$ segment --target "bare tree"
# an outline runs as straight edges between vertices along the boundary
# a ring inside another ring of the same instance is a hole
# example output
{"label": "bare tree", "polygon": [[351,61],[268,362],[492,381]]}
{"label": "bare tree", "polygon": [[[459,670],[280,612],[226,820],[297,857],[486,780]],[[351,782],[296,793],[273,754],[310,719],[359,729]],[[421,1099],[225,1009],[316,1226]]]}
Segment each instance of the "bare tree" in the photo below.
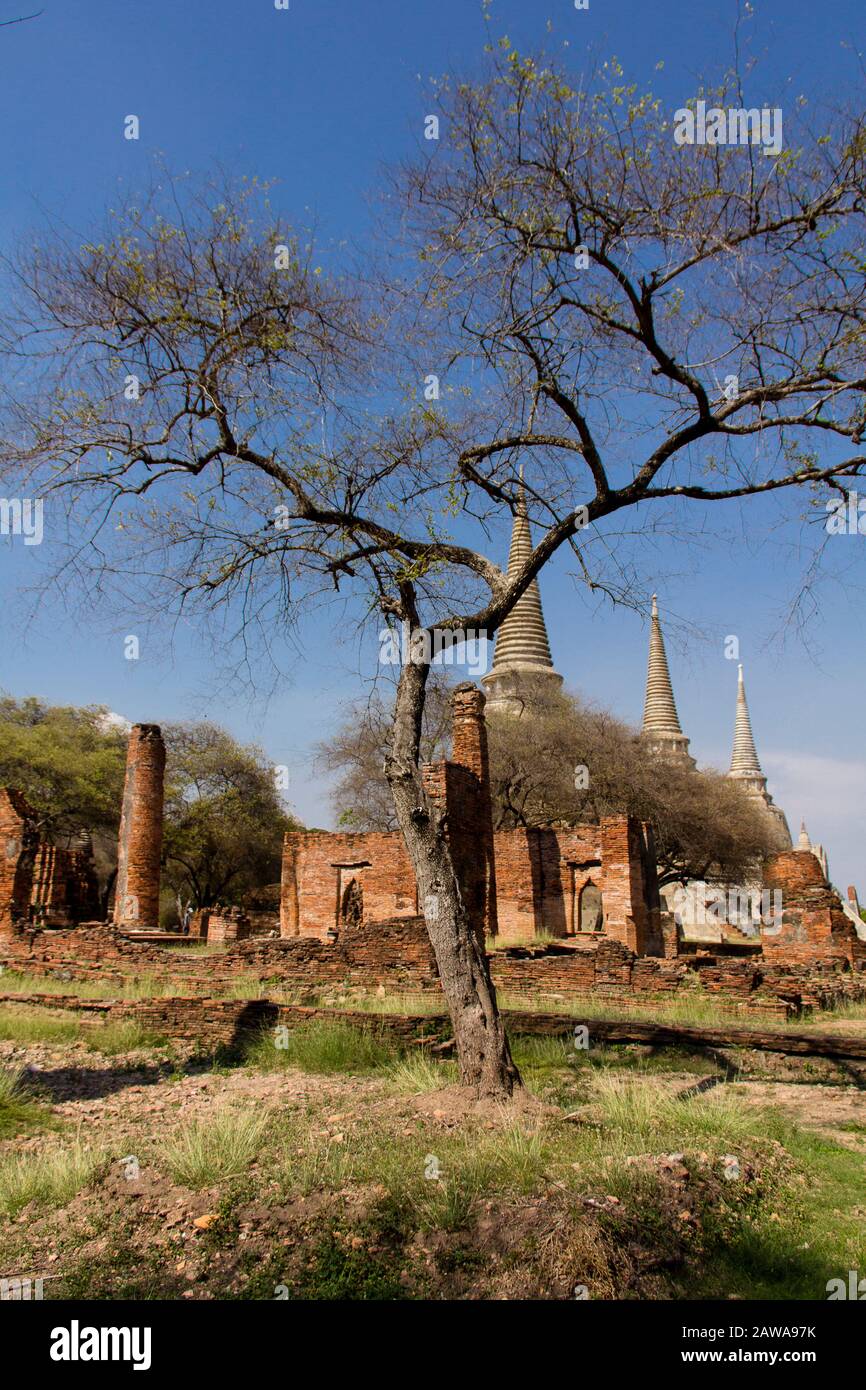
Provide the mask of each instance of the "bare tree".
{"label": "bare tree", "polygon": [[[841,119],[805,148],[767,160],[750,148],[678,146],[653,100],[615,81],[578,92],[561,71],[503,49],[483,80],[442,91],[447,139],[403,179],[419,262],[414,273],[362,313],[351,288],[327,274],[304,239],[256,219],[250,192],[190,197],[183,187],[164,190],[162,204],[128,210],[103,240],[63,249],[55,242],[17,263],[21,308],[7,323],[5,470],[72,506],[99,566],[117,569],[124,537],[149,588],[166,579],[169,599],[238,609],[241,625],[286,619],[329,592],[352,590],[371,611],[409,627],[412,658],[401,668],[387,772],[454,1026],[463,1083],[481,1093],[508,1095],[517,1080],[482,947],[467,917],[439,816],[424,792],[418,765],[431,629],[495,631],[530,581],[562,545],[571,546],[584,577],[596,584],[592,547],[618,512],[670,502],[711,503],[796,488],[840,488],[866,464],[859,447],[864,397],[864,122]],[[521,573],[508,578],[481,546],[454,540],[455,515],[466,531],[515,506],[520,457],[539,541]],[[418,363],[452,386],[440,402],[419,399]],[[415,400],[400,399],[394,379],[414,378]],[[819,462],[818,441],[850,448]],[[715,385],[720,371],[738,379],[734,394]]]}
{"label": "bare tree", "polygon": [[22,23],[41,16],[44,11],[40,10],[31,14],[8,20],[0,21],[0,27],[6,27]]}
{"label": "bare tree", "polygon": [[[331,804],[338,826],[349,830],[391,832],[399,829],[392,795],[384,769],[393,726],[393,700],[387,701],[377,689],[368,700],[351,701],[342,721],[333,733],[318,743],[318,763],[325,771],[338,774],[330,795]],[[425,763],[444,756],[450,733],[450,712],[449,695],[454,685],[434,666],[428,679],[423,714],[423,728],[418,757]]]}

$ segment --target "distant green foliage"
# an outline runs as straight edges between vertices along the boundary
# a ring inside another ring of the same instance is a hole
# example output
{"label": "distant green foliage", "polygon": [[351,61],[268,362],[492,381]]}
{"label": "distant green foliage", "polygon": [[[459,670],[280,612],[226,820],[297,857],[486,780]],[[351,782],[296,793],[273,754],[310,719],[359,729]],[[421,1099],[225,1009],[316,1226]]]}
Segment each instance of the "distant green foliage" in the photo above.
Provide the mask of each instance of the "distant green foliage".
{"label": "distant green foliage", "polygon": [[119,822],[127,743],[123,731],[109,724],[105,707],[78,708],[49,706],[32,696],[19,701],[11,698],[0,699],[0,784],[21,789],[36,813],[44,838],[55,840],[82,830],[116,832]]}
{"label": "distant green foliage", "polygon": [[165,882],[173,892],[196,907],[239,902],[246,891],[278,880],[283,835],[298,824],[285,810],[275,783],[275,769],[259,747],[242,745],[218,725],[204,722],[192,724],[170,724],[163,728],[167,749],[166,795],[164,840]]}
{"label": "distant green foliage", "polygon": [[[285,810],[275,782],[275,770],[260,747],[242,745],[216,723],[175,723],[163,727],[167,750],[163,854],[169,919],[177,920],[176,898],[196,906],[239,902],[247,891],[278,881],[283,834],[298,824]],[[42,838],[57,842],[85,831],[94,837],[99,875],[106,893],[113,875],[125,771],[127,734],[104,707],[51,707],[33,696],[19,700],[0,698],[0,784],[21,789],[36,815]]]}

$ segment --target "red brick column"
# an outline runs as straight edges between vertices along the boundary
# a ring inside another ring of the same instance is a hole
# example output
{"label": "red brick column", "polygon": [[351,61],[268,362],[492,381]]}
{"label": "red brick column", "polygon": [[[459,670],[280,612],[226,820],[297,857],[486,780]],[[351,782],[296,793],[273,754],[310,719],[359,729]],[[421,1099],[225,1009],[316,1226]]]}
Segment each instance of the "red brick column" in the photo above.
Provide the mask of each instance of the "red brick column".
{"label": "red brick column", "polygon": [[129,738],[126,773],[118,847],[118,864],[114,916],[115,925],[145,930],[157,927],[159,918],[160,864],[162,838],[165,749],[159,726],[139,724],[132,728]]}
{"label": "red brick column", "polygon": [[280,937],[297,937],[300,931],[299,918],[298,873],[298,852],[296,838],[289,831],[284,838],[281,866],[280,907]]}
{"label": "red brick column", "polygon": [[601,818],[602,889],[604,913],[604,928],[607,935],[641,956],[646,953],[650,938],[650,916],[644,860],[641,850],[640,824],[634,818],[621,815]]}
{"label": "red brick column", "polygon": [[452,729],[452,757],[448,766],[456,765],[473,774],[472,790],[453,775],[448,778],[446,791],[449,837],[468,900],[472,904],[479,933],[497,934],[496,880],[487,734],[484,713],[486,698],[483,692],[470,681],[457,686],[451,697]]}
{"label": "red brick column", "polygon": [[19,934],[28,922],[35,860],[38,848],[38,835],[31,810],[21,792],[10,788],[0,788],[0,937],[10,937]]}
{"label": "red brick column", "polygon": [[452,754],[451,761],[472,771],[483,785],[489,802],[489,762],[486,724],[484,716],[485,694],[473,683],[465,682],[456,687],[451,697],[452,731]]}

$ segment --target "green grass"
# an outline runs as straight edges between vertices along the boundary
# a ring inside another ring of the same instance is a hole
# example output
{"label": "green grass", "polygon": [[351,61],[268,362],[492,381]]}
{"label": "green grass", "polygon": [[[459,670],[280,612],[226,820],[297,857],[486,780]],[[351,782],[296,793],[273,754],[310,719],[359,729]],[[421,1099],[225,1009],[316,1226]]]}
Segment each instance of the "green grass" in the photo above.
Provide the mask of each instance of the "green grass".
{"label": "green grass", "polygon": [[304,1071],[321,1074],[348,1073],[366,1073],[385,1066],[397,1059],[398,1050],[392,1042],[370,1030],[356,1027],[339,1020],[315,1019],[284,1032],[278,1030],[265,1030],[252,1040],[246,1051],[246,1059],[249,1065],[266,1070],[296,1067]]}
{"label": "green grass", "polygon": [[26,1086],[22,1084],[23,1070],[19,1069],[15,1071],[0,1070],[0,1139],[8,1138],[41,1129],[51,1123],[50,1112],[26,1090]]}
{"label": "green grass", "polygon": [[680,1297],[731,1297],[763,1299],[825,1299],[827,1282],[834,1277],[847,1278],[847,1270],[866,1268],[866,1234],[862,1214],[866,1193],[863,1157],[771,1115],[766,1122],[767,1135],[783,1146],[785,1159],[794,1171],[775,1176],[772,1161],[756,1181],[752,1200],[741,1204],[738,1191],[731,1194],[732,1208],[705,1214],[706,1259],[694,1286],[680,1285]]}
{"label": "green grass", "polygon": [[[471,1124],[434,1136],[424,1128],[394,1134],[372,1110],[362,1128],[323,1134],[311,1117],[283,1116],[275,1123],[272,1148],[259,1161],[280,1195],[368,1187],[383,1195],[380,1204],[406,1233],[418,1230],[471,1231],[475,1218],[492,1198],[518,1198],[550,1189],[619,1196],[626,1226],[612,1228],[610,1238],[670,1254],[672,1294],[690,1299],[736,1295],[777,1299],[823,1298],[827,1279],[866,1265],[862,1211],[866,1201],[866,1178],[862,1157],[802,1131],[775,1115],[744,1104],[724,1082],[704,1093],[682,1098],[682,1083],[664,1083],[654,1075],[612,1073],[563,1060],[563,1048],[550,1039],[527,1039],[515,1050],[526,1073],[578,1082],[583,1092],[579,1122],[543,1122],[519,1117],[489,1132]],[[426,1090],[435,1079],[430,1058],[421,1057],[383,1073],[399,1091]],[[663,1183],[652,1162],[671,1153],[681,1153],[692,1177],[678,1195]],[[671,1208],[672,1201],[699,1215],[700,1242],[682,1267],[692,1231]],[[722,1156],[734,1154],[742,1164],[742,1179],[726,1180]]]}
{"label": "green grass", "polygon": [[77,1140],[70,1143],[57,1141],[38,1153],[8,1158],[0,1162],[0,1214],[13,1218],[32,1202],[41,1209],[66,1205],[77,1193],[94,1179],[104,1161],[102,1152]]}
{"label": "green grass", "polygon": [[17,1005],[0,1006],[0,1039],[25,1044],[31,1043],[62,1044],[83,1041],[89,1050],[101,1052],[112,1056],[124,1054],[137,1049],[164,1045],[165,1039],[155,1032],[143,1028],[133,1020],[102,1020],[93,1022],[75,1013],[64,1013],[39,1006]]}
{"label": "green grass", "polygon": [[157,1163],[169,1172],[175,1183],[194,1189],[207,1187],[242,1176],[255,1159],[263,1142],[269,1121],[270,1115],[225,1109],[208,1116],[187,1121],[157,1147]]}
{"label": "green grass", "polygon": [[[333,991],[317,995],[316,1001],[318,1005],[335,1007],[349,1011],[375,1014],[428,1015],[443,1015],[447,1013],[444,997],[439,992],[407,992],[363,994],[343,994]],[[340,1001],[333,1004],[335,998]]]}
{"label": "green grass", "polygon": [[[556,1219],[551,1253],[569,1260],[570,1241],[602,1241],[597,1269],[585,1278],[595,1296],[622,1296],[615,1261],[651,1257],[661,1297],[823,1299],[828,1279],[866,1268],[866,1166],[863,1157],[754,1105],[725,1081],[696,1096],[671,1072],[688,1068],[675,1051],[664,1058],[667,1076],[657,1075],[658,1058],[632,1055],[627,1048],[575,1051],[571,1037],[515,1037],[512,1049],[530,1090],[561,1106],[560,1114],[504,1111],[492,1124],[470,1112],[458,1127],[431,1124],[422,1111],[400,1100],[449,1084],[457,1077],[454,1061],[441,1062],[417,1049],[403,1050],[372,1032],[321,1018],[288,1032],[289,1047],[277,1048],[273,1031],[253,1040],[245,1064],[273,1070],[287,1065],[318,1073],[366,1074],[376,1079],[345,1115],[330,1113],[342,1103],[326,1096],[268,1112],[228,1107],[179,1124],[147,1157],[174,1182],[193,1189],[217,1188],[212,1210],[221,1215],[200,1239],[216,1260],[234,1251],[247,1202],[276,1206],[321,1193],[324,1203],[297,1260],[282,1256],[272,1270],[260,1263],[235,1283],[233,1296],[269,1298],[285,1259],[290,1298],[397,1298],[406,1296],[399,1274],[413,1268],[424,1233],[447,1233],[442,1259],[465,1263],[469,1289],[488,1258],[479,1242],[479,1220],[507,1221],[529,1203]],[[98,1175],[101,1154],[80,1144],[60,1145],[49,1136],[46,1149],[0,1164],[0,1212],[15,1216],[32,1201],[38,1208],[63,1205]],[[659,1160],[680,1153],[690,1176],[675,1186]],[[736,1155],[742,1170],[733,1181],[726,1180],[723,1155]],[[154,1296],[162,1285],[152,1272],[141,1280],[142,1296]],[[124,1276],[130,1291],[138,1285],[133,1261]],[[543,1259],[527,1247],[526,1260]],[[14,1105],[16,1086],[5,1084]]]}
{"label": "green grass", "polygon": [[165,1046],[167,1040],[155,1031],[146,1029],[133,1020],[110,1020],[83,1028],[81,1036],[89,1050],[97,1051],[109,1056],[118,1056],[137,1050]]}
{"label": "green grass", "polygon": [[0,994],[43,994],[74,997],[85,1000],[97,1000],[101,1001],[145,999],[176,996],[183,991],[176,981],[147,973],[123,981],[103,980],[63,980],[55,977],[10,970],[5,970],[0,977]]}
{"label": "green grass", "polygon": [[365,1125],[334,1134],[293,1114],[275,1119],[267,1152],[259,1157],[263,1173],[274,1182],[280,1198],[322,1190],[342,1190],[351,1185],[369,1186],[386,1196],[393,1209],[422,1229],[455,1229],[465,1224],[479,1199],[493,1191],[529,1192],[539,1180],[549,1156],[549,1139],[542,1134],[526,1130],[519,1122],[488,1132],[475,1129],[433,1137],[425,1131],[394,1134],[372,1113]]}
{"label": "green grass", "polygon": [[385,1075],[390,1087],[398,1094],[418,1094],[438,1089],[456,1082],[458,1078],[457,1062],[436,1059],[426,1054],[416,1052],[415,1054],[401,1057],[389,1064],[385,1070]]}
{"label": "green grass", "polygon": [[819,1010],[803,1019],[795,1021],[798,1027],[818,1029],[828,1023],[850,1021],[859,1022],[866,1021],[866,1002],[846,1002],[833,1009]]}
{"label": "green grass", "polygon": [[[619,999],[556,994],[499,992],[500,1007],[523,1012],[551,1012],[586,1021],[599,1018],[621,1021],[640,1021],[696,1027],[741,1027],[747,1030],[773,1028],[794,1032],[819,1030],[828,1023],[866,1021],[866,1002],[842,1004],[835,1010],[820,1010],[803,1019],[785,1021],[769,1011],[740,1012],[719,1007],[719,1001],[695,988],[673,999],[668,995],[646,996],[624,1002]],[[222,999],[266,998],[285,1004],[303,1003],[375,1014],[442,1015],[446,1013],[443,996],[435,991],[356,992],[350,987],[333,987],[312,993],[279,980],[244,977],[209,982],[206,974],[194,975],[196,989]],[[81,999],[128,1000],[170,997],[183,993],[189,988],[181,978],[172,979],[152,972],[117,981],[65,980],[8,969],[0,977],[0,993],[75,995]],[[183,977],[183,962],[220,957],[225,947],[202,944],[172,953],[171,966],[176,976]]]}
{"label": "green grass", "polygon": [[722,1083],[710,1091],[684,1099],[674,1091],[664,1090],[653,1078],[599,1074],[594,1077],[591,1104],[597,1108],[610,1151],[644,1149],[660,1152],[669,1144],[676,1149],[691,1147],[700,1149],[713,1144],[731,1148],[756,1132],[756,1113],[741,1103],[726,1084]]}
{"label": "green grass", "polygon": [[60,1043],[76,1041],[81,1035],[81,1022],[77,1015],[54,1012],[36,1006],[4,1005],[0,1007],[0,1039],[22,1043]]}
{"label": "green grass", "polygon": [[340,1240],[339,1235],[330,1231],[314,1244],[300,1278],[289,1287],[289,1295],[293,1300],[366,1301],[398,1300],[406,1297],[388,1252],[363,1245],[355,1246]]}

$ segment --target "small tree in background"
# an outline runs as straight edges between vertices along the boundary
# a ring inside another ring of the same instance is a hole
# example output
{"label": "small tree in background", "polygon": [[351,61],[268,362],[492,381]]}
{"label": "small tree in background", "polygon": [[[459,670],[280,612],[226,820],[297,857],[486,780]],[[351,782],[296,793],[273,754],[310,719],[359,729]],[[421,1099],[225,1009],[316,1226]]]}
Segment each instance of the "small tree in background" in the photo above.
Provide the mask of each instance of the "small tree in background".
{"label": "small tree in background", "polygon": [[126,736],[123,726],[112,722],[109,711],[103,707],[82,708],[50,706],[33,696],[18,701],[9,697],[0,699],[0,784],[20,789],[35,812],[40,838],[63,847],[82,834],[107,834],[116,840],[125,772]]}
{"label": "small tree in background", "polygon": [[[324,771],[337,774],[328,795],[337,827],[348,830],[391,832],[399,829],[393,796],[384,769],[393,727],[393,705],[377,690],[367,700],[350,702],[345,717],[332,735],[318,743],[318,762]],[[451,715],[449,699],[452,683],[434,667],[428,680],[423,713],[423,731],[419,746],[419,759],[422,764],[445,757],[451,734]]]}
{"label": "small tree in background", "polygon": [[[240,745],[228,732],[211,723],[176,723],[162,726],[167,749],[163,847],[163,883],[173,896],[196,907],[240,900],[244,893],[279,880],[282,836],[299,824],[286,812],[276,787],[274,771],[260,748]],[[0,784],[21,789],[34,810],[40,838],[65,848],[85,837],[92,841],[104,910],[116,874],[118,833],[126,764],[127,732],[123,722],[104,708],[54,707],[32,696],[22,700],[0,699]]]}
{"label": "small tree in background", "polygon": [[164,883],[177,899],[196,908],[222,903],[239,903],[246,892],[279,881],[283,835],[299,825],[285,810],[275,784],[274,770],[260,748],[241,745],[224,730],[207,722],[163,725],[166,748],[166,793],[163,843]]}

